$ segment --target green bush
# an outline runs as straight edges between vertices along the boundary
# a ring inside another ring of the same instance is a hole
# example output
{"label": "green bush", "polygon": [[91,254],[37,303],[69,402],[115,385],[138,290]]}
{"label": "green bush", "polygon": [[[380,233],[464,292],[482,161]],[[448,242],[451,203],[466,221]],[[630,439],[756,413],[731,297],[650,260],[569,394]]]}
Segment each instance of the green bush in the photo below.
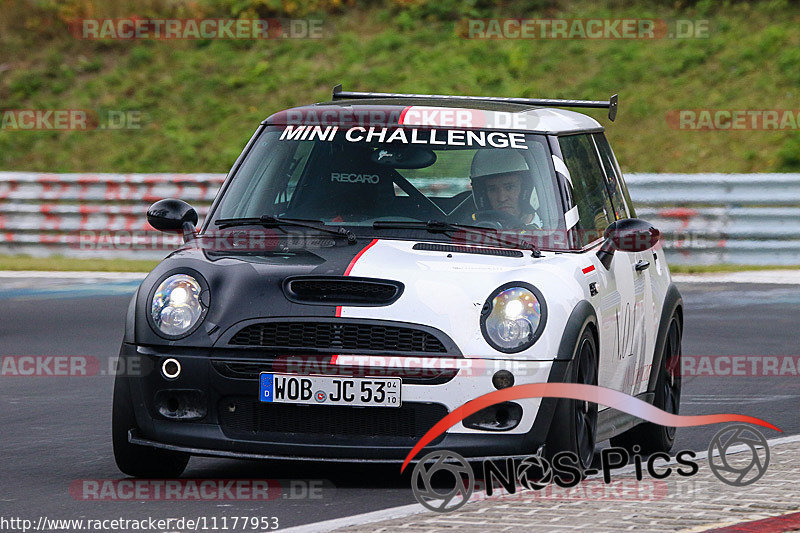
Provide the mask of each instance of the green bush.
{"label": "green bush", "polygon": [[787,138],[781,146],[778,152],[778,159],[777,170],[784,172],[796,172],[800,171],[800,133],[794,132]]}

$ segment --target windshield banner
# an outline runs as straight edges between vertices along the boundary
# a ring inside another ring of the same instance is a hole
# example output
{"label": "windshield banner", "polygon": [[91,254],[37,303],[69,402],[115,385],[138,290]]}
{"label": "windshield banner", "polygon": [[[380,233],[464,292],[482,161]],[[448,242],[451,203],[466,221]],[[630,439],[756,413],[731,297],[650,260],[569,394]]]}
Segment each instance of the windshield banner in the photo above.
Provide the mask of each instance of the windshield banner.
{"label": "windshield banner", "polygon": [[287,126],[281,134],[279,140],[305,141],[309,140],[332,141],[336,138],[343,138],[349,142],[369,142],[433,145],[466,146],[470,147],[474,146],[500,148],[528,149],[523,133],[463,130],[451,129],[444,130],[430,129],[407,129],[401,128],[371,127],[367,128],[359,126],[351,127],[340,132],[338,126]]}

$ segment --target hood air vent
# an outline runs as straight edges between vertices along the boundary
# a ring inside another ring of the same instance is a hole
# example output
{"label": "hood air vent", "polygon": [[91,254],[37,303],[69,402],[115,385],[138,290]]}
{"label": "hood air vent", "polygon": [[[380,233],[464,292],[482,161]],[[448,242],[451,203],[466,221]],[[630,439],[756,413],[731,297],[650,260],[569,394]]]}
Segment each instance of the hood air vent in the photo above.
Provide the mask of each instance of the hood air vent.
{"label": "hood air vent", "polygon": [[403,291],[403,284],[395,281],[369,278],[345,277],[304,277],[287,278],[284,283],[284,293],[289,300],[299,303],[334,305],[369,306],[383,306],[391,304],[399,298]]}

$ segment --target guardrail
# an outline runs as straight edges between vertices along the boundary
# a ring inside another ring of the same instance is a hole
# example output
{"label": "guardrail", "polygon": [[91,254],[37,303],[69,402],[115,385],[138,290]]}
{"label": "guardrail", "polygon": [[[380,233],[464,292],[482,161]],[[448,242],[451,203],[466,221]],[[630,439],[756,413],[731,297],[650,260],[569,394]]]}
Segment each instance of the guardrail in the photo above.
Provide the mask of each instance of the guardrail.
{"label": "guardrail", "polygon": [[[45,256],[57,254],[82,257],[115,257],[161,259],[181,242],[179,236],[156,233],[146,222],[144,214],[151,202],[168,197],[181,198],[193,204],[202,220],[224,178],[224,174],[51,174],[20,172],[0,172],[0,252]],[[639,216],[654,223],[665,234],[664,244],[671,262],[686,264],[800,264],[800,174],[627,174],[626,179]],[[449,187],[446,180],[436,186],[444,191]]]}
{"label": "guardrail", "polygon": [[159,233],[146,223],[145,214],[148,206],[157,200],[168,197],[182,198],[194,206],[202,220],[225,177],[221,174],[82,174],[52,174],[21,172],[0,172],[0,253],[28,254],[38,256],[60,255],[82,257],[113,257],[143,259],[160,259],[181,243],[180,236]]}
{"label": "guardrail", "polygon": [[638,216],[651,222],[662,231],[671,262],[677,264],[711,264],[800,265],[800,174],[627,174],[626,179]]}

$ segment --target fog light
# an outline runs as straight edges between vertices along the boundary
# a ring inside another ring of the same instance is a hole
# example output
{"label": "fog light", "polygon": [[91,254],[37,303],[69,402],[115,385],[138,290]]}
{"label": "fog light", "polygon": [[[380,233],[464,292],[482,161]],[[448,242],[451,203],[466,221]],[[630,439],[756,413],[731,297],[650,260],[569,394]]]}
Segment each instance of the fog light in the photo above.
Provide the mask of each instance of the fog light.
{"label": "fog light", "polygon": [[494,374],[492,378],[492,382],[495,388],[499,390],[513,386],[515,381],[513,374],[507,370],[500,370]]}
{"label": "fog light", "polygon": [[164,377],[171,380],[176,379],[180,375],[181,369],[181,365],[175,358],[170,358],[163,361],[161,369]]}
{"label": "fog light", "polygon": [[463,425],[468,428],[489,431],[507,431],[514,428],[520,423],[522,416],[522,407],[518,404],[511,402],[504,402],[483,409],[467,417],[463,421]]}
{"label": "fog light", "polygon": [[184,421],[197,420],[204,418],[207,413],[206,399],[204,393],[199,390],[161,390],[156,393],[154,402],[156,409],[161,416],[173,420],[180,420]]}

